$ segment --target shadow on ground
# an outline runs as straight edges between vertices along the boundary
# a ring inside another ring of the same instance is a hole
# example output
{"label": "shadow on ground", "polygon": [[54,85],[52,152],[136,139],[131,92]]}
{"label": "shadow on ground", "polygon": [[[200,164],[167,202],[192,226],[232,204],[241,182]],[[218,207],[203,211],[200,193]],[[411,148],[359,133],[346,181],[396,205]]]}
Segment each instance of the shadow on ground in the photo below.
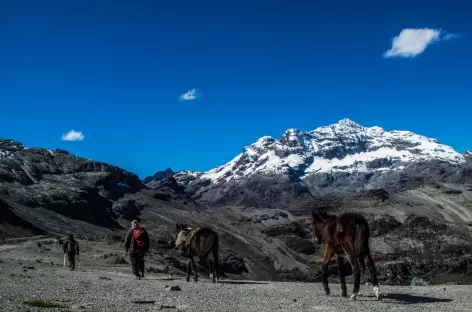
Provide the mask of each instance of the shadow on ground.
{"label": "shadow on ground", "polygon": [[400,294],[390,293],[388,294],[384,294],[383,297],[384,302],[391,303],[404,304],[408,304],[431,303],[437,303],[450,302],[454,300],[450,299],[436,298],[432,297],[420,296],[405,294]]}
{"label": "shadow on ground", "polygon": [[270,284],[270,282],[256,281],[248,281],[240,280],[242,281],[234,280],[219,280],[218,283],[221,284]]}

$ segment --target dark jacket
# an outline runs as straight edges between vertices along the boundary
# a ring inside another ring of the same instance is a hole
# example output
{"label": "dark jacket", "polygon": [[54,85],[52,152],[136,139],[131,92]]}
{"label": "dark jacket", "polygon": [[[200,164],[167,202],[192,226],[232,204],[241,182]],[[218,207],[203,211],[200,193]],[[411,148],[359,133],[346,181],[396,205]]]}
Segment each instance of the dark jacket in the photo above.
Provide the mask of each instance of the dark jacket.
{"label": "dark jacket", "polygon": [[67,253],[69,244],[74,243],[76,248],[75,247],[76,251],[76,254],[79,255],[79,245],[77,241],[73,240],[69,240],[64,243],[63,248],[64,253]]}
{"label": "dark jacket", "polygon": [[[129,251],[127,250],[137,250],[138,248],[139,247],[135,246],[133,237],[132,236],[133,229],[130,229],[127,234],[125,239],[124,246],[127,252]],[[149,236],[147,232],[144,228],[141,227],[144,231],[142,240],[143,239],[145,247],[143,248],[145,252],[149,252],[150,243]]]}

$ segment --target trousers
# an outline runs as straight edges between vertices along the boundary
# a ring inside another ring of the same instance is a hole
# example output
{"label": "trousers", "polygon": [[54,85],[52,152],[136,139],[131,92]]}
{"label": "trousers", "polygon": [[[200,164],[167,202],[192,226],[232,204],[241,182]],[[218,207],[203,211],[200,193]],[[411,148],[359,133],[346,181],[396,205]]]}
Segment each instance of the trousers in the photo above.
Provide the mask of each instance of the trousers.
{"label": "trousers", "polygon": [[136,249],[138,250],[131,250],[130,253],[130,260],[132,268],[133,274],[137,277],[144,277],[144,254],[145,254],[144,250]]}
{"label": "trousers", "polygon": [[73,253],[67,253],[67,256],[70,270],[75,270],[75,254]]}

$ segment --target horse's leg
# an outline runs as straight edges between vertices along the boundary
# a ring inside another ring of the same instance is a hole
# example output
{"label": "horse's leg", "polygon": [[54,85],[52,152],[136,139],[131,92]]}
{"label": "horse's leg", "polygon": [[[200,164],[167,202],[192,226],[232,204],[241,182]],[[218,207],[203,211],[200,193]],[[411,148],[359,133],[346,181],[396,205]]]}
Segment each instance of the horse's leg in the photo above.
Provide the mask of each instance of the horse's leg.
{"label": "horse's leg", "polygon": [[186,281],[188,282],[190,281],[191,267],[192,262],[192,258],[191,257],[188,261],[187,266],[187,276]]}
{"label": "horse's leg", "polygon": [[349,243],[343,243],[343,248],[348,258],[348,260],[352,267],[354,278],[354,283],[353,292],[350,297],[350,299],[356,300],[359,292],[360,286],[360,268],[359,263],[357,257],[354,253],[352,245]]}
{"label": "horse's leg", "polygon": [[344,269],[343,271],[344,263],[344,257],[338,255],[338,262],[340,279],[342,292],[342,297],[347,297],[347,289],[345,280]]}
{"label": "horse's leg", "polygon": [[380,291],[378,282],[376,272],[375,264],[370,254],[370,252],[368,252],[365,257],[365,262],[369,271],[370,272],[373,286],[373,291],[377,299],[381,300],[382,296]]}
{"label": "horse's leg", "polygon": [[193,258],[191,258],[191,262],[193,270],[194,276],[194,281],[197,282],[198,280],[198,275],[196,266],[195,262]]}
{"label": "horse's leg", "polygon": [[326,295],[330,295],[330,291],[328,283],[328,267],[331,262],[333,254],[333,253],[330,248],[326,245],[325,247],[324,254],[324,258],[322,268],[322,281]]}
{"label": "horse's leg", "polygon": [[215,265],[213,260],[208,258],[209,267],[210,273],[210,277],[212,278],[212,282],[215,283],[216,283],[216,276],[215,269]]}
{"label": "horse's leg", "polygon": [[219,247],[217,243],[213,246],[212,251],[213,261],[214,265],[213,270],[214,276],[216,276],[216,281],[217,283],[220,278],[219,267],[219,255],[218,253]]}

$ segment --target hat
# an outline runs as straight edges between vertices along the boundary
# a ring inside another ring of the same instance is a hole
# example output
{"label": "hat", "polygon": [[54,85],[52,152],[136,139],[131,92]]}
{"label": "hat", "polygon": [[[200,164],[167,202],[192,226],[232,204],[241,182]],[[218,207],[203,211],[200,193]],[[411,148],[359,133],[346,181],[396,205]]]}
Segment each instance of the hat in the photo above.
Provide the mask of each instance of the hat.
{"label": "hat", "polygon": [[133,220],[131,224],[132,228],[138,228],[139,226],[139,224],[137,220]]}

